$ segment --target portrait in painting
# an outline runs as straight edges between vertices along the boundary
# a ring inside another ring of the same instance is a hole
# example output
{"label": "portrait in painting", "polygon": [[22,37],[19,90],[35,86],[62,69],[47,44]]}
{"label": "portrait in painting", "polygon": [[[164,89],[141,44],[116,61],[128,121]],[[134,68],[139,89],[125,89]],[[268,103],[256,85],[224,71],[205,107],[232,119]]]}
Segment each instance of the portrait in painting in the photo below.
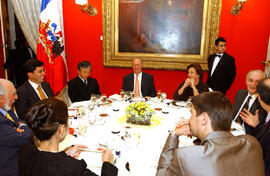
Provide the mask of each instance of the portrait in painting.
{"label": "portrait in painting", "polygon": [[189,54],[200,54],[203,13],[203,8],[204,0],[119,0],[119,52],[155,53]]}

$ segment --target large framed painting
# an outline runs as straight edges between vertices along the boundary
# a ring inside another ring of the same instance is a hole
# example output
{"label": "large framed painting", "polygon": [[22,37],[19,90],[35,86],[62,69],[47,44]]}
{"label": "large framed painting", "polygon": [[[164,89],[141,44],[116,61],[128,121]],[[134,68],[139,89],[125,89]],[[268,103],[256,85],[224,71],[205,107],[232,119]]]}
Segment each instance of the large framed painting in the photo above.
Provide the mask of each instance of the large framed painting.
{"label": "large framed painting", "polygon": [[200,63],[203,69],[207,70],[207,57],[214,52],[214,40],[218,37],[221,6],[221,0],[103,0],[103,62],[105,67],[131,67],[131,61],[135,58],[142,58],[145,68],[177,70],[185,69],[188,64],[193,63]]}

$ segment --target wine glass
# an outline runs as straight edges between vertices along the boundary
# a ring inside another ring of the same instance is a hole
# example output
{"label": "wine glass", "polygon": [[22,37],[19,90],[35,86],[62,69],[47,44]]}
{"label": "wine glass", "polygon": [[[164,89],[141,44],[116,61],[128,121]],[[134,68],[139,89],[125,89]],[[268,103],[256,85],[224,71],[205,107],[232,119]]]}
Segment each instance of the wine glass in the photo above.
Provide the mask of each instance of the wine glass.
{"label": "wine glass", "polygon": [[162,92],[160,96],[163,103],[166,99],[167,95],[165,92],[164,92]]}
{"label": "wine glass", "polygon": [[194,96],[189,96],[187,100],[187,108],[191,108],[191,101],[193,97]]}
{"label": "wine glass", "polygon": [[125,96],[125,91],[123,90],[121,90],[120,93],[121,100],[124,100]]}

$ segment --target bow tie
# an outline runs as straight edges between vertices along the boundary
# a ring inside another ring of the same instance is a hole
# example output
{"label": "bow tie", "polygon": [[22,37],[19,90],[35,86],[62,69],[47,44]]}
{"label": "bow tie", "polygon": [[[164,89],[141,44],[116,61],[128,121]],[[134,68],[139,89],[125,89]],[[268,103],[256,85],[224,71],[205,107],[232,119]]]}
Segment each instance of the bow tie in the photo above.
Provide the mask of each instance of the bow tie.
{"label": "bow tie", "polygon": [[215,54],[215,57],[217,57],[221,58],[222,55],[220,54]]}

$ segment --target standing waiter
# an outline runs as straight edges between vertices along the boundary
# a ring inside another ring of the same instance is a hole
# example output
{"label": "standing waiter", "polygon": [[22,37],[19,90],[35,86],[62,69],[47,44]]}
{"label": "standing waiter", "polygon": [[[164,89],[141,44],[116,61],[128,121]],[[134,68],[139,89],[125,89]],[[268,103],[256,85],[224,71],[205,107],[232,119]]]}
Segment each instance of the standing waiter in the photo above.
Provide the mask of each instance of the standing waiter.
{"label": "standing waiter", "polygon": [[235,59],[224,51],[226,51],[226,40],[222,37],[219,38],[215,40],[215,48],[217,52],[218,53],[209,56],[208,61],[208,67],[209,71],[207,80],[207,84],[209,88],[215,91],[219,91],[225,94],[226,94],[226,92],[230,87],[235,79],[236,73]]}

